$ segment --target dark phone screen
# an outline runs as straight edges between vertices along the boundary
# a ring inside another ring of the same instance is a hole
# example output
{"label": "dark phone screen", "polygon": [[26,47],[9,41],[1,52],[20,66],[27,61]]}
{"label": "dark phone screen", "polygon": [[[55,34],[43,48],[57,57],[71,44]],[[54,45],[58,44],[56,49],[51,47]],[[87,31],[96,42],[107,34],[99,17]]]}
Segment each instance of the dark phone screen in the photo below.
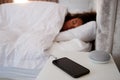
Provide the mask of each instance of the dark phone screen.
{"label": "dark phone screen", "polygon": [[70,75],[75,78],[77,78],[81,76],[89,73],[90,72],[89,69],[88,69],[77,63],[68,58],[64,57],[56,60],[53,60],[53,64],[54,64],[61,69]]}

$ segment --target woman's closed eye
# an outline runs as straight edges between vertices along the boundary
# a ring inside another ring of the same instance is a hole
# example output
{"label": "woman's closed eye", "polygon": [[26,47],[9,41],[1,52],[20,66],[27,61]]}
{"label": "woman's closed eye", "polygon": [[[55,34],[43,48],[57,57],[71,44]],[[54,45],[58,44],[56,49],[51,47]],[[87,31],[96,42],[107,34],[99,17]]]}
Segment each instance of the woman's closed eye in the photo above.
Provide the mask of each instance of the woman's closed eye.
{"label": "woman's closed eye", "polygon": [[75,20],[73,21],[72,22],[73,25],[77,23],[77,20]]}

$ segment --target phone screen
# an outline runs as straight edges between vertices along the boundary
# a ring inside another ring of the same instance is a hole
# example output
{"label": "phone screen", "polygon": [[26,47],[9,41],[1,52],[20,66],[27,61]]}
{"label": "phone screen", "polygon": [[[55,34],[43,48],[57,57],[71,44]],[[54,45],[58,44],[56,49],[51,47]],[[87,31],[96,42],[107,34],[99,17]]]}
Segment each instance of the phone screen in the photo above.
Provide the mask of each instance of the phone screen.
{"label": "phone screen", "polygon": [[64,57],[59,59],[53,60],[53,64],[54,64],[61,69],[70,75],[75,78],[77,78],[84,75],[89,73],[90,71],[90,70],[77,63],[66,57]]}

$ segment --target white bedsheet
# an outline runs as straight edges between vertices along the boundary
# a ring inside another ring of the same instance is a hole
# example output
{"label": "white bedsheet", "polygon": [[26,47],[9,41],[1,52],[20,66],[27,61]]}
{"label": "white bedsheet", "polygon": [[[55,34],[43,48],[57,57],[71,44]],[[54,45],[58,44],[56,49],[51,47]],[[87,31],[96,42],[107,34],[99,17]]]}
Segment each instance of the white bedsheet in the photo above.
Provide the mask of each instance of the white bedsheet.
{"label": "white bedsheet", "polygon": [[82,52],[89,52],[91,50],[92,44],[91,43],[82,41],[78,39],[73,39],[66,41],[54,42],[53,47],[52,45],[50,49],[49,47],[48,53],[53,54],[63,51],[61,52],[79,52],[77,51]]}
{"label": "white bedsheet", "polygon": [[[90,51],[91,47],[91,44],[90,43],[86,43],[77,39],[72,39],[72,40],[64,42],[54,42],[51,48],[50,48],[46,51],[45,52],[50,54],[53,58],[58,57],[56,58],[65,57],[67,54],[67,56],[75,53],[76,56],[76,52],[85,52]],[[0,77],[4,78],[8,78],[18,80],[35,80],[37,76],[40,72],[42,70],[38,69],[25,69],[21,68],[9,67],[0,67]],[[44,59],[44,56],[40,57],[42,58],[43,57]]]}
{"label": "white bedsheet", "polygon": [[[50,55],[57,55],[58,51],[60,54],[60,51],[73,51],[71,52],[78,51],[89,51],[91,48],[91,44],[89,43],[84,42],[77,39],[73,39],[68,41],[62,42],[54,42],[53,44],[53,41],[61,28],[63,24],[64,19],[66,12],[67,11],[65,7],[57,5],[56,3],[43,3],[39,4],[39,2],[37,3],[30,3],[26,5],[10,4],[1,5],[0,8],[0,33],[0,67],[1,65],[4,69],[4,71],[6,66],[7,68],[11,71],[9,72],[5,71],[4,74],[1,72],[4,76],[8,72],[8,79],[10,76],[14,78],[14,75],[23,69],[20,68],[29,69],[31,72],[34,68],[34,70],[39,70],[43,68],[43,66],[48,59]],[[13,72],[15,66],[16,67],[17,67],[16,71],[12,75],[9,75],[9,73]],[[23,78],[19,80],[29,80],[29,78],[22,76]],[[20,76],[24,74],[24,71],[17,76],[22,77]],[[27,76],[31,76],[29,73],[28,69],[27,71],[28,71]],[[13,67],[13,69],[9,69],[9,68]],[[34,76],[36,76],[36,71],[35,74]]]}
{"label": "white bedsheet", "polygon": [[0,28],[0,66],[13,67],[25,68],[30,69],[41,69],[48,58],[49,56],[49,54],[45,53],[45,50],[49,48],[52,44],[55,37],[59,32],[63,24],[65,15],[67,11],[66,8],[56,3],[44,2],[30,2],[32,3],[22,4],[17,4],[11,3],[0,5]]}
{"label": "white bedsheet", "polygon": [[[4,80],[4,79],[1,79],[1,78],[8,78],[9,80],[35,80],[40,70],[37,70],[37,69],[23,69],[23,68],[15,68],[15,67],[0,67],[0,80]],[[6,80],[6,79],[5,79]]]}

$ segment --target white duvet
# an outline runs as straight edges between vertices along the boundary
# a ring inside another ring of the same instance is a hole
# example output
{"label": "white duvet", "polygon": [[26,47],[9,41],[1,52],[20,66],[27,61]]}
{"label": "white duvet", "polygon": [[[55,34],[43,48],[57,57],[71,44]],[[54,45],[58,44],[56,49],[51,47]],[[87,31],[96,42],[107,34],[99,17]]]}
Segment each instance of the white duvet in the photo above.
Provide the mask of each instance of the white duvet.
{"label": "white duvet", "polygon": [[55,3],[45,2],[30,2],[32,3],[22,4],[14,4],[12,3],[0,5],[0,66],[15,67],[23,68],[36,69],[41,69],[47,59],[48,59],[49,55],[50,54],[45,53],[45,50],[49,48],[52,44],[55,37],[59,32],[62,26],[66,12],[67,12],[66,8]]}
{"label": "white duvet", "polygon": [[62,26],[64,21],[65,15],[67,13],[67,9],[64,7],[55,3],[45,2],[30,2],[32,3],[22,4],[15,4],[11,3],[2,5],[0,5],[0,66],[5,67],[5,66],[10,67],[15,67],[31,69],[41,69],[51,54],[56,54],[57,56],[58,51],[89,51],[91,48],[91,44],[89,43],[84,42],[78,39],[72,39],[68,41],[63,41],[57,42],[55,41],[53,45],[53,42],[58,34]]}

